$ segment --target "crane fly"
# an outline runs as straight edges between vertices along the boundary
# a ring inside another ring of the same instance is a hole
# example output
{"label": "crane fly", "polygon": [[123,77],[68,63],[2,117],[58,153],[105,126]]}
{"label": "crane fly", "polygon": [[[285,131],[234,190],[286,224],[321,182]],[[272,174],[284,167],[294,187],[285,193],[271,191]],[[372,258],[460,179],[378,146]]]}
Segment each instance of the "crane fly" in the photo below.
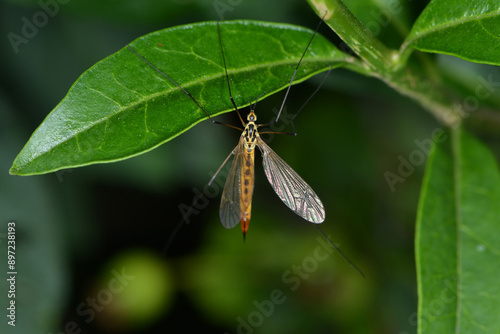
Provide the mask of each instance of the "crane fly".
{"label": "crane fly", "polygon": [[250,110],[245,123],[232,95],[220,29],[219,22],[217,22],[217,30],[230,100],[242,124],[243,128],[223,123],[213,119],[188,91],[135,51],[128,45],[129,50],[180,89],[197,105],[214,124],[220,124],[242,131],[238,144],[224,161],[210,181],[209,186],[223,167],[233,155],[234,157],[222,194],[219,213],[221,222],[224,227],[230,229],[241,223],[244,239],[248,230],[251,217],[252,200],[254,183],[255,148],[258,147],[262,155],[264,171],[269,182],[280,199],[295,213],[313,224],[348,263],[363,276],[365,275],[352,263],[317,225],[325,221],[325,210],[322,202],[310,186],[282,159],[265,143],[259,134],[272,133],[277,134],[296,135],[293,120],[307,103],[319,90],[331,70],[330,68],[318,87],[291,119],[291,124],[294,129],[293,133],[265,131],[259,133],[258,128],[277,123],[282,112],[292,84],[298,69],[321,24],[321,20],[308,43],[296,66],[286,92],[285,96],[275,120],[264,124],[257,124],[257,116],[255,112],[256,103],[250,102]]}
{"label": "crane fly", "polygon": [[222,196],[220,208],[220,217],[223,227],[232,228],[240,222],[244,237],[250,224],[252,199],[254,184],[254,173],[255,147],[259,148],[262,154],[264,171],[270,183],[278,196],[290,209],[303,218],[312,223],[322,223],[325,218],[325,211],[322,202],[309,185],[261,139],[258,129],[264,124],[256,124],[257,117],[252,106],[246,124],[241,120],[245,127],[243,131],[238,144],[220,168],[225,164],[231,155],[235,155],[226,182]]}
{"label": "crane fly", "polygon": [[[244,129],[237,128],[242,131],[238,144],[221,166],[218,171],[223,167],[230,157],[234,155],[233,161],[223,190],[219,212],[222,225],[226,228],[232,228],[240,222],[244,238],[248,230],[251,217],[251,212],[254,183],[255,148],[259,148],[262,154],[264,171],[271,185],[281,200],[294,212],[306,220],[315,224],[322,223],[325,218],[325,211],[322,202],[309,185],[261,139],[258,128],[273,123],[257,124],[257,116],[255,112],[255,104],[250,103],[250,111],[247,117],[247,123],[244,122],[240,112],[233,98],[229,80],[219,24],[217,25],[219,40],[228,88],[229,96]],[[320,25],[318,25],[298,63],[293,74],[280,110],[274,123],[278,121],[298,68],[312,41]],[[208,184],[212,183],[218,172],[217,171]],[[265,133],[280,133],[278,132],[261,132]],[[294,135],[297,133],[284,133]],[[296,116],[298,111],[291,120]]]}
{"label": "crane fly", "polygon": [[[234,158],[222,194],[220,209],[220,219],[223,226],[229,229],[240,223],[244,237],[247,233],[251,217],[252,198],[254,186],[255,147],[259,148],[262,154],[264,171],[272,187],[283,202],[294,212],[306,220],[316,224],[322,223],[326,217],[324,207],[320,199],[308,184],[261,139],[258,128],[278,122],[287,98],[289,91],[301,62],[318,30],[319,26],[313,34],[295,69],[279,112],[274,122],[263,124],[256,124],[257,116],[254,109],[256,104],[250,103],[251,107],[245,123],[232,95],[221,36],[219,23],[217,21],[217,29],[227,85],[230,99],[243,127],[242,128],[213,120],[210,116],[191,94],[156,67],[128,46],[132,52],[164,76],[191,98],[213,123],[220,124],[242,131],[238,144],[209,182],[209,186],[232,155]],[[261,133],[272,133],[296,135],[296,133],[287,133],[266,131]],[[293,120],[302,108],[290,119],[293,127]]]}

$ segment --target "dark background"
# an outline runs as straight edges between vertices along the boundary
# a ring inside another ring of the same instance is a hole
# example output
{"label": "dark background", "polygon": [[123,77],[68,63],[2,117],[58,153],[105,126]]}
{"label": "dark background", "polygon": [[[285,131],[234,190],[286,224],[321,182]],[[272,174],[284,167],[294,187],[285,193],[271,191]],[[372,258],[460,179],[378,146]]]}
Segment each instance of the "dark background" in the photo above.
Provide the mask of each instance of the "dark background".
{"label": "dark background", "polygon": [[[161,330],[175,332],[236,333],[242,320],[249,324],[239,333],[415,333],[417,304],[414,253],[414,225],[424,165],[416,166],[415,171],[391,191],[383,174],[389,171],[397,174],[400,156],[406,159],[418,148],[413,141],[429,139],[433,130],[441,126],[425,110],[379,81],[340,69],[334,70],[321,90],[296,119],[297,137],[275,136],[268,144],[310,184],[325,204],[327,217],[321,227],[366,274],[364,280],[334,252],[323,260],[313,256],[325,255],[318,231],[284,206],[268,184],[257,156],[253,217],[245,244],[239,227],[226,231],[217,219],[223,178],[216,179],[216,188],[205,188],[212,175],[237,143],[239,132],[205,122],[153,151],[122,162],[90,166],[39,176],[21,177],[8,175],[8,168],[35,129],[85,70],[141,35],[171,26],[206,20],[252,19],[296,24],[314,28],[319,21],[305,1],[232,1],[231,9],[219,16],[212,1],[74,1],[59,5],[59,11],[25,44],[20,45],[17,54],[6,36],[11,32],[20,34],[25,17],[29,20],[43,8],[34,1],[1,1],[0,172],[0,240],[3,272],[7,221],[16,221],[17,261],[17,328],[0,324],[9,333],[156,333]],[[310,95],[321,80],[314,78],[293,88],[286,107],[295,111]],[[184,224],[179,207],[190,207],[196,192],[209,191],[207,203]],[[259,120],[267,121],[283,99],[283,92],[258,103]],[[395,48],[401,40],[391,21],[379,36]],[[403,6],[408,28],[421,10],[413,1]],[[7,305],[5,281],[0,292],[1,310]],[[326,28],[320,31],[337,44],[340,40]],[[222,121],[238,123],[234,113],[221,117]],[[305,265],[300,274],[292,271]]]}

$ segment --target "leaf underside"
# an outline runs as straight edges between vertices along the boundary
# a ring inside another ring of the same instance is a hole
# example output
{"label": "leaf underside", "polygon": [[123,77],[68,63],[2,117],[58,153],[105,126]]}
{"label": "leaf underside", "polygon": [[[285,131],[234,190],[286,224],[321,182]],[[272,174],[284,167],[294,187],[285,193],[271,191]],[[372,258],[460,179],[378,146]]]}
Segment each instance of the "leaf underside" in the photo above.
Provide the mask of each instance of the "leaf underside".
{"label": "leaf underside", "polygon": [[[87,70],[73,85],[66,96],[38,127],[13,163],[10,173],[22,175],[42,174],[66,168],[121,160],[149,151],[182,133],[207,117],[186,94],[125,47]],[[220,21],[221,35],[233,96],[238,107],[247,105],[258,98],[263,98],[288,86],[293,72],[312,35],[311,30],[295,26],[251,21]],[[205,22],[166,29],[146,35],[129,44],[131,48],[157,67],[190,93],[209,115],[213,116],[233,110],[229,97],[216,22]],[[298,70],[294,83],[298,83],[320,72],[344,63],[349,59],[321,35],[316,35]],[[270,119],[272,115],[266,114],[263,119]]]}
{"label": "leaf underside", "polygon": [[500,328],[500,285],[497,280],[500,275],[500,234],[496,232],[500,224],[500,177],[495,159],[486,147],[467,133],[459,129],[447,133],[443,142],[435,145],[429,157],[419,207],[417,222],[416,251],[419,298],[419,333],[500,333]]}

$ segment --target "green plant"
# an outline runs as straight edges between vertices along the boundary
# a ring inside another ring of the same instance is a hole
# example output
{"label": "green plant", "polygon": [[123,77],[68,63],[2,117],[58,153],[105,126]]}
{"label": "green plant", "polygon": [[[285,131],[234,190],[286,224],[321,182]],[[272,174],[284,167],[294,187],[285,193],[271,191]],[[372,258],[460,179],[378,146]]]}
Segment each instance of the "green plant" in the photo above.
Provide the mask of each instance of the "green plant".
{"label": "green plant", "polygon": [[[418,212],[416,250],[419,297],[419,321],[421,333],[476,332],[499,332],[500,289],[496,281],[500,270],[499,237],[496,232],[500,215],[500,180],[497,165],[490,150],[465,129],[467,122],[488,117],[492,114],[478,108],[476,101],[485,101],[497,109],[500,83],[489,75],[483,75],[483,86],[468,88],[443,71],[426,52],[449,54],[474,62],[500,65],[500,10],[496,1],[434,0],[427,6],[408,33],[402,24],[399,33],[405,36],[399,49],[385,45],[386,36],[369,33],[370,20],[354,16],[340,0],[309,0],[310,4],[332,29],[343,41],[348,48],[340,50],[320,35],[315,39],[297,75],[296,83],[331,67],[341,67],[380,79],[400,93],[410,97],[432,113],[443,124],[422,145],[420,152],[429,154]],[[35,132],[12,165],[11,174],[32,175],[100,162],[117,161],[146,152],[175,137],[206,118],[190,99],[124,48],[85,72],[62,101]],[[231,80],[240,83],[234,99],[241,108],[265,92],[265,97],[287,86],[290,74],[311,34],[310,30],[285,25],[240,21],[221,24]],[[227,94],[214,22],[163,30],[140,38],[131,44],[134,49],[186,88],[212,116],[232,110]],[[413,163],[410,159],[401,165],[401,172],[385,174],[388,184],[393,186],[410,175]],[[274,44],[260,57],[248,57],[248,50]],[[168,63],[164,62],[165,50],[173,50]]]}

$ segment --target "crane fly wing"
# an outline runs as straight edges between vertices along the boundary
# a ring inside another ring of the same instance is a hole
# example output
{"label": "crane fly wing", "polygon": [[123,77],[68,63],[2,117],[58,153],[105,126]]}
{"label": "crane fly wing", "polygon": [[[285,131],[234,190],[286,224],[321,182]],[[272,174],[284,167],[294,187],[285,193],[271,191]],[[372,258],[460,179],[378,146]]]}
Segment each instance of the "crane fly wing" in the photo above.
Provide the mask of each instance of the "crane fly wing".
{"label": "crane fly wing", "polygon": [[240,171],[243,165],[244,159],[242,152],[244,149],[244,143],[241,139],[240,141],[233,151],[234,157],[224,188],[221,200],[220,209],[219,213],[221,222],[224,227],[228,229],[232,228],[240,222],[241,215],[240,200],[241,193],[240,189],[241,183],[241,175]]}
{"label": "crane fly wing", "polygon": [[294,212],[306,220],[313,223],[322,223],[325,218],[325,211],[322,202],[309,185],[282,159],[259,137],[257,143],[263,154],[263,165],[265,173],[269,181],[276,193],[285,204]]}

